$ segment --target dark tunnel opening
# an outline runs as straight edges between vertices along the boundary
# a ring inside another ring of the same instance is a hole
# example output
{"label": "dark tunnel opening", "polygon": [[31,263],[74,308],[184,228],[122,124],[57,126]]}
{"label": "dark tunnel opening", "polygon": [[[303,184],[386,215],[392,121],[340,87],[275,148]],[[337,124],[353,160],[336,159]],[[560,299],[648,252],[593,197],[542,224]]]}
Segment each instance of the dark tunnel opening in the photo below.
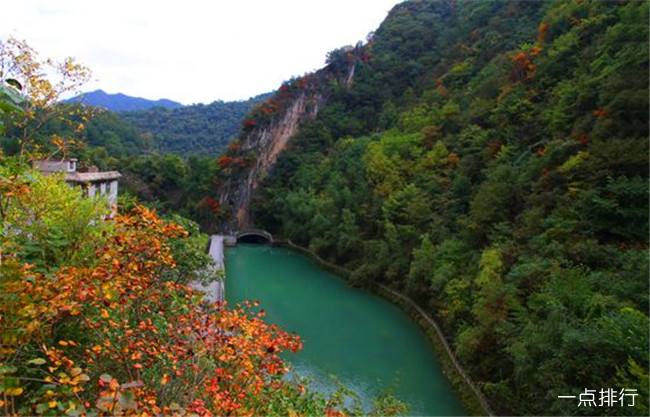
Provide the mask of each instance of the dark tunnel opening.
{"label": "dark tunnel opening", "polygon": [[255,234],[247,234],[237,238],[237,242],[239,243],[262,244],[271,244],[270,240],[266,237],[261,235]]}

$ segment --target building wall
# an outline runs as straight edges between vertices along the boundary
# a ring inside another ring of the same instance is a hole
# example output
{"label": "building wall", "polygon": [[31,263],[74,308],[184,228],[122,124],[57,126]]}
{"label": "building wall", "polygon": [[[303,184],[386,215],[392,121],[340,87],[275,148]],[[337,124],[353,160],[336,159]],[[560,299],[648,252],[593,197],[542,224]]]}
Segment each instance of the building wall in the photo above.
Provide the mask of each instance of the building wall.
{"label": "building wall", "polygon": [[111,207],[115,207],[117,205],[118,187],[118,180],[114,180],[110,182],[109,187],[108,200]]}
{"label": "building wall", "polygon": [[111,181],[94,182],[88,183],[87,188],[87,196],[91,198],[97,198],[101,197],[106,198],[109,204],[113,210],[113,215],[116,211],[118,196],[118,180],[109,180]]}

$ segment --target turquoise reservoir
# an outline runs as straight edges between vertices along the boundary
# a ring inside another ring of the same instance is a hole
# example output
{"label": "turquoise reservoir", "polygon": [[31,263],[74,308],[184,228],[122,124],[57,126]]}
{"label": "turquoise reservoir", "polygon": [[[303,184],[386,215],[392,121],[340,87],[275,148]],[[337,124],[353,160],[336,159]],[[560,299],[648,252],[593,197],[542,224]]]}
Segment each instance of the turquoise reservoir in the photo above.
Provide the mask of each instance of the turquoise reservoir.
{"label": "turquoise reservoir", "polygon": [[325,393],[333,391],[337,386],[330,376],[335,376],[339,381],[359,394],[365,407],[370,407],[373,398],[382,393],[390,392],[409,406],[409,415],[462,415],[466,413],[445,378],[430,346],[421,330],[397,307],[379,297],[364,291],[348,287],[343,279],[324,271],[305,257],[285,249],[261,245],[240,244],[226,250],[226,295],[229,303],[238,303],[245,300],[258,300],[261,308],[267,312],[267,320],[288,331],[295,331],[304,341],[304,350],[286,357],[296,372],[312,380],[312,388]]}

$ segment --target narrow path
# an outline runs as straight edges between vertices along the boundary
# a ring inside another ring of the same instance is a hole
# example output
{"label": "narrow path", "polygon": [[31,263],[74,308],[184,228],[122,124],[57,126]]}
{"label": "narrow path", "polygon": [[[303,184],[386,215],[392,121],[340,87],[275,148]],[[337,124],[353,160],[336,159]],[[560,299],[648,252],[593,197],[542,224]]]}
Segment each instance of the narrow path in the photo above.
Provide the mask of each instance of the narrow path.
{"label": "narrow path", "polygon": [[224,235],[213,235],[211,238],[209,253],[214,260],[216,264],[216,268],[220,270],[224,270],[224,257],[223,253],[224,241]]}
{"label": "narrow path", "polygon": [[198,280],[193,281],[189,284],[191,288],[205,293],[205,300],[209,301],[210,303],[221,302],[225,301],[225,284],[223,280],[225,276],[224,253],[223,249],[224,245],[224,236],[220,235],[212,235],[210,242],[209,253],[215,263],[210,273],[216,276],[222,270],[221,277],[211,282],[207,285],[204,285]]}
{"label": "narrow path", "polygon": [[492,416],[495,415],[482,391],[479,390],[470,377],[466,373],[458,361],[454,353],[450,347],[443,333],[437,323],[418,305],[413,300],[383,284],[378,284],[380,288],[403,300],[418,311],[418,312],[429,324],[436,332],[449,358],[459,374],[464,380],[467,385],[473,392],[488,416]]}

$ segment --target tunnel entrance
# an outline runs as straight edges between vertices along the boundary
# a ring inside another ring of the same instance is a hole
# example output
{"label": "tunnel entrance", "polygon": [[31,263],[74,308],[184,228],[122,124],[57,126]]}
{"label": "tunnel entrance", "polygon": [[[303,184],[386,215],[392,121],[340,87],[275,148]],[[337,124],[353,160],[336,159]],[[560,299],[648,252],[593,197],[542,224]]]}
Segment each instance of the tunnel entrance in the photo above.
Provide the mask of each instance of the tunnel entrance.
{"label": "tunnel entrance", "polygon": [[268,244],[272,243],[273,241],[272,235],[268,232],[264,230],[247,230],[236,233],[236,238],[238,243]]}
{"label": "tunnel entrance", "polygon": [[240,243],[264,244],[268,244],[271,243],[266,237],[250,234],[252,235],[245,235],[237,238],[237,242]]}

